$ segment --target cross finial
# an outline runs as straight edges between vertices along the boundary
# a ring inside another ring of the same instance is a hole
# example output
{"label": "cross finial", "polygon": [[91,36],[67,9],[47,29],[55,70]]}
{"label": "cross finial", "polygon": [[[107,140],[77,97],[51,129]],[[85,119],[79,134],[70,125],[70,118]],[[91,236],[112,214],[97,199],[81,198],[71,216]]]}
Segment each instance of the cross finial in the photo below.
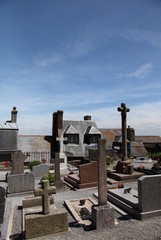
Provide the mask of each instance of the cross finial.
{"label": "cross finial", "polygon": [[49,186],[49,181],[47,180],[42,180],[42,188],[39,188],[35,189],[34,193],[36,197],[37,196],[42,196],[42,210],[43,214],[49,214],[50,212],[50,196],[48,195],[53,194],[57,193],[56,192],[56,188],[53,186]]}
{"label": "cross finial", "polygon": [[128,108],[126,108],[126,104],[125,103],[121,103],[121,107],[117,107],[119,108],[117,110],[123,114],[127,114],[125,113],[130,111],[130,109]]}
{"label": "cross finial", "polygon": [[65,139],[62,133],[61,136],[56,138],[56,141],[59,141],[60,145],[60,153],[63,153],[63,142],[68,140],[67,139],[65,136]]}

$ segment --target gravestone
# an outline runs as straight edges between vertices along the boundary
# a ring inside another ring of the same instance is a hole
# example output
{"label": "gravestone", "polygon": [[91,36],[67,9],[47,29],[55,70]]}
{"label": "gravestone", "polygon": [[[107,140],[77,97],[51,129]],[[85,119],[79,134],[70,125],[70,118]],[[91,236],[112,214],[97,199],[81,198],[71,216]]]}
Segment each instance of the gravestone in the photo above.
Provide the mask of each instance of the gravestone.
{"label": "gravestone", "polygon": [[66,176],[64,177],[64,181],[71,186],[75,187],[73,188],[78,188],[80,189],[96,187],[98,186],[98,163],[96,162],[91,162],[93,163],[82,164],[78,166],[79,171],[79,175],[75,173],[69,173],[68,176]]}
{"label": "gravestone", "polygon": [[24,161],[28,157],[19,150],[16,150],[14,154],[12,156],[11,169],[11,173],[7,175],[8,191],[9,194],[13,194],[18,193],[32,191],[34,190],[35,182],[34,174],[32,173],[24,173]]}
{"label": "gravestone", "polygon": [[9,194],[22,193],[32,191],[34,191],[35,183],[35,178],[33,173],[29,172],[27,173],[22,174],[8,175],[7,178],[8,188],[8,192]]}
{"label": "gravestone", "polygon": [[139,179],[138,180],[138,195],[139,203],[138,201],[139,206],[139,210],[142,212],[156,211],[159,210],[161,211],[161,175],[155,175],[151,176],[143,176]]}
{"label": "gravestone", "polygon": [[30,213],[25,212],[25,235],[26,239],[35,238],[52,234],[60,232],[68,231],[68,225],[67,212],[64,208],[57,209],[54,204],[50,206],[50,196],[48,195],[56,193],[56,188],[52,186],[51,188],[49,185],[49,181],[47,180],[43,180],[42,183],[42,188],[35,189],[35,196],[42,196],[42,212],[40,212],[40,208],[36,209],[34,213],[34,208],[31,209]]}
{"label": "gravestone", "polygon": [[37,166],[33,166],[32,170],[33,174],[34,172],[35,178],[41,179],[44,174],[47,175],[48,175],[48,165],[44,164],[41,164]]}
{"label": "gravestone", "polygon": [[24,172],[24,162],[27,157],[27,155],[23,154],[21,150],[17,150],[12,154],[11,159],[11,175],[19,174],[23,174]]}
{"label": "gravestone", "polygon": [[161,216],[161,175],[154,175],[152,176],[143,176],[138,179],[138,191],[131,189],[129,191],[125,191],[128,189],[112,189],[108,191],[108,199],[114,204],[126,212],[139,219],[144,220],[148,218],[159,216]]}
{"label": "gravestone", "polygon": [[106,140],[104,139],[99,139],[98,142],[98,152],[99,156],[98,163],[98,205],[92,207],[92,220],[94,229],[98,230],[106,228],[110,228],[114,227],[114,209],[108,204],[107,203],[107,180],[106,161]]}

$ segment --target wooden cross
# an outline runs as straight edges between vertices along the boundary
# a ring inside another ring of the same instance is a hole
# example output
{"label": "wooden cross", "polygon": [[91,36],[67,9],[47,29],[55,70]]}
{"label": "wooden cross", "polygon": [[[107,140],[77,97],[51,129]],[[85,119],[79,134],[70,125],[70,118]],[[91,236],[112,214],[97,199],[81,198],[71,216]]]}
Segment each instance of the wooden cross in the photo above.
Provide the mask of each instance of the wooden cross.
{"label": "wooden cross", "polygon": [[47,214],[51,213],[50,212],[50,196],[48,195],[53,194],[57,193],[56,192],[56,188],[53,186],[49,186],[49,181],[47,180],[42,180],[42,188],[39,188],[35,189],[34,193],[36,197],[37,196],[42,196],[42,211],[44,215]]}
{"label": "wooden cross", "polygon": [[117,107],[119,108],[117,109],[120,113],[121,111],[122,121],[122,160],[126,160],[127,158],[127,134],[126,119],[126,113],[130,111],[130,109],[128,108],[126,108],[126,104],[125,103],[121,103],[121,107]]}
{"label": "wooden cross", "polygon": [[66,136],[64,139],[63,134],[61,134],[61,136],[56,138],[56,141],[59,141],[60,147],[60,151],[58,152],[63,153],[63,145],[64,141],[68,141],[67,140]]}
{"label": "wooden cross", "polygon": [[51,159],[53,163],[54,161],[55,165],[55,181],[60,180],[60,163],[64,163],[64,158],[59,158],[60,153],[59,155],[59,153],[55,153],[55,159]]}

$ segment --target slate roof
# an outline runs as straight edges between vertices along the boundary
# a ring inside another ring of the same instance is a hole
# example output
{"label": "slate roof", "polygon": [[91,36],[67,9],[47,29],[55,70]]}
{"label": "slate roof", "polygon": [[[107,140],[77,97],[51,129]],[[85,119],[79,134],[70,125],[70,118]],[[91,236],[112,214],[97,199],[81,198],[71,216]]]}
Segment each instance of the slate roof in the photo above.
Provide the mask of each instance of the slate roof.
{"label": "slate roof", "polygon": [[112,148],[112,145],[116,136],[117,134],[117,136],[121,136],[121,129],[99,129],[102,134],[102,138],[106,139],[106,145],[108,148]]}
{"label": "slate roof", "polygon": [[69,128],[69,126],[71,126],[75,128],[77,132],[81,135],[84,135],[86,132],[88,127],[94,126],[97,129],[96,123],[93,121],[87,120],[79,121],[67,120],[63,120],[63,132],[66,132],[67,128]]}
{"label": "slate roof", "polygon": [[86,134],[97,134],[101,135],[101,133],[97,128],[93,126],[89,126],[87,129]]}
{"label": "slate roof", "polygon": [[42,151],[46,152],[50,152],[50,143],[45,140],[44,139],[45,136],[43,135],[18,135],[18,149],[19,149],[23,152],[40,152],[38,151],[44,152]]}
{"label": "slate roof", "polygon": [[135,141],[138,141],[146,143],[161,143],[161,137],[159,136],[135,136]]}
{"label": "slate roof", "polygon": [[71,125],[69,125],[66,129],[64,133],[67,134],[78,134],[79,132],[75,129],[76,128]]}
{"label": "slate roof", "polygon": [[7,129],[14,130],[18,130],[18,128],[17,124],[9,121],[0,121],[0,130],[9,130]]}

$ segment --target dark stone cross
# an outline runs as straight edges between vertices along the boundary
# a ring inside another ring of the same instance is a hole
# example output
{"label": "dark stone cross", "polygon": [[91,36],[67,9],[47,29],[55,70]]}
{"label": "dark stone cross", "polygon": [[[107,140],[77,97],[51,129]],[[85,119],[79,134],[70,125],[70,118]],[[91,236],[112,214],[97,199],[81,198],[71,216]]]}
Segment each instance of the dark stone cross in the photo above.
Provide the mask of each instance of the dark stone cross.
{"label": "dark stone cross", "polygon": [[59,153],[55,153],[55,159],[51,159],[53,163],[54,161],[55,165],[55,181],[59,181],[60,179],[60,163],[64,163],[64,158],[59,158]]}
{"label": "dark stone cross", "polygon": [[126,116],[128,111],[129,113],[130,109],[131,108],[126,108],[126,104],[125,103],[121,103],[121,107],[118,107],[117,109],[120,113],[121,111],[122,123],[122,161],[126,160],[127,158],[127,129]]}
{"label": "dark stone cross", "polygon": [[37,196],[42,196],[42,211],[44,215],[47,214],[51,213],[50,212],[50,196],[48,195],[53,194],[57,193],[56,192],[56,188],[53,186],[49,186],[49,181],[47,180],[42,180],[42,188],[39,188],[35,189],[34,193],[36,197]]}

